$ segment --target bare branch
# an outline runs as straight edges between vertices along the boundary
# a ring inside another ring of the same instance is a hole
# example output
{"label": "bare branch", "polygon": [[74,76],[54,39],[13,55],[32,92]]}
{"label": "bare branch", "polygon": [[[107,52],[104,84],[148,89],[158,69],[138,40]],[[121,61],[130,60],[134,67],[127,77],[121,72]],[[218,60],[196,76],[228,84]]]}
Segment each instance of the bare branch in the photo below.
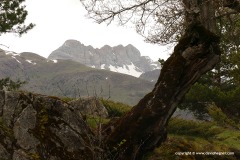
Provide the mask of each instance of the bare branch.
{"label": "bare branch", "polygon": [[[191,12],[195,14],[205,7],[210,3],[215,7],[215,17],[210,17],[214,20],[223,18],[229,15],[235,14],[239,13],[240,5],[240,0],[205,0],[201,2],[202,4],[192,8],[188,8],[188,6],[195,6],[197,5],[192,5],[193,1],[189,0],[80,0],[80,1],[88,12],[88,17],[95,20],[97,23],[101,23],[105,22],[108,25],[113,22],[117,22],[119,26],[120,25],[133,25],[138,33],[144,37],[146,42],[154,43],[159,44],[167,44],[178,41],[183,34],[186,27],[186,12]],[[206,21],[207,24],[211,21],[207,15],[203,21]],[[209,26],[213,26],[210,23]],[[195,1],[193,2],[199,3]]]}
{"label": "bare branch", "polygon": [[[147,39],[151,39],[152,35],[156,32],[153,28],[155,28],[156,26],[161,27],[157,30],[159,31],[166,26],[165,25],[168,21],[176,28],[183,28],[178,26],[179,21],[175,19],[180,17],[176,15],[182,14],[180,15],[183,16],[182,8],[179,0],[110,0],[80,0],[83,5],[88,12],[88,17],[95,20],[97,23],[101,23],[106,22],[108,25],[114,21],[120,25],[133,24],[135,27],[137,32],[141,35]],[[163,29],[165,33],[165,38],[158,38],[158,42],[157,40],[156,43],[169,43],[168,40],[172,41],[176,40],[176,37],[168,37],[167,35],[175,36],[176,34],[173,33],[169,34]],[[162,20],[158,20],[162,18]]]}

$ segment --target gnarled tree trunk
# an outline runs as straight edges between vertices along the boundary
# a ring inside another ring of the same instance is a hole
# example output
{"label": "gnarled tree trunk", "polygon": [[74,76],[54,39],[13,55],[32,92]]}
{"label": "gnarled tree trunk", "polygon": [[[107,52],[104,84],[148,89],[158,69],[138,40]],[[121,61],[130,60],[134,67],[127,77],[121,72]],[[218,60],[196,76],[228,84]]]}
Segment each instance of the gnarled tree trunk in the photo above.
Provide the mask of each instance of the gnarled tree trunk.
{"label": "gnarled tree trunk", "polygon": [[165,141],[167,136],[166,127],[170,118],[174,112],[184,96],[193,84],[206,72],[212,69],[219,61],[220,54],[219,43],[219,39],[214,32],[215,32],[214,19],[205,21],[214,14],[214,7],[211,2],[204,3],[200,0],[183,0],[186,8],[186,16],[187,28],[184,36],[179,41],[174,50],[174,52],[164,64],[159,78],[152,92],[148,94],[128,113],[119,119],[107,125],[105,141],[109,148],[117,159],[124,160],[129,160],[140,159],[147,152],[151,151]]}

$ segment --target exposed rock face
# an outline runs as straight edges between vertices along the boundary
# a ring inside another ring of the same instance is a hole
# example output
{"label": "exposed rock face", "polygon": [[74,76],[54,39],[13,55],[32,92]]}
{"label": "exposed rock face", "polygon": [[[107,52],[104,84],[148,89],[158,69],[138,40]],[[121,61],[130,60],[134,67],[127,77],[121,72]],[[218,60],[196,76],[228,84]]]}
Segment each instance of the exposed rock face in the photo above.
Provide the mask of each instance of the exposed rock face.
{"label": "exposed rock face", "polygon": [[71,104],[75,111],[79,113],[80,114],[86,115],[90,115],[97,116],[105,118],[108,117],[108,112],[104,105],[102,104],[100,100],[99,100],[95,97],[91,97],[87,98],[80,98],[76,100],[70,101],[69,104]]}
{"label": "exposed rock face", "polygon": [[130,44],[124,47],[125,46],[120,45],[113,47],[106,45],[99,49],[96,49],[91,46],[86,46],[78,41],[74,40],[67,40],[63,45],[56,50],[51,53],[48,58],[53,60],[56,59],[68,59],[79,62],[93,68],[110,70],[111,71],[127,74],[138,77],[143,73],[149,71],[160,68],[160,64],[157,62],[153,62],[149,57],[145,56],[141,56],[139,50]]}
{"label": "exposed rock face", "polygon": [[74,109],[67,104],[56,98],[52,98],[40,95],[34,95],[30,93],[8,92],[0,91],[0,160],[28,160],[39,159],[43,160],[47,159],[52,160],[78,160],[82,159],[84,160],[100,158],[102,154],[97,147],[96,140],[88,127],[80,115],[75,113]]}

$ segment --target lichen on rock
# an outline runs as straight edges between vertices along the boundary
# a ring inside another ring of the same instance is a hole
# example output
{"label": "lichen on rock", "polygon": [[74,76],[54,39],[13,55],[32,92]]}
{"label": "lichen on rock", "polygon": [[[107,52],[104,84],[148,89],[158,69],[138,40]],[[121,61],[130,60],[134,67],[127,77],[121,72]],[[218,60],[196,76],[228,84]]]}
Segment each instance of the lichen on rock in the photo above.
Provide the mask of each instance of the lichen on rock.
{"label": "lichen on rock", "polygon": [[42,160],[46,159],[57,160],[63,160],[95,159],[93,158],[104,156],[101,150],[96,147],[97,140],[82,117],[73,110],[75,109],[68,104],[58,99],[36,94],[12,91],[0,91],[0,157],[7,160],[11,159],[16,160],[22,159],[23,160]]}

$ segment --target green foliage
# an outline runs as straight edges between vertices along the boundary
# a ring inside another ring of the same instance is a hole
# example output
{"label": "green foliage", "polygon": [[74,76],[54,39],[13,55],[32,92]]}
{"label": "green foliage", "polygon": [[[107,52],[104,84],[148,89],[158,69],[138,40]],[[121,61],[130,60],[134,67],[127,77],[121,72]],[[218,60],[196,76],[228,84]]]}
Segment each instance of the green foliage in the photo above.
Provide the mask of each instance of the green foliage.
{"label": "green foliage", "polygon": [[232,52],[238,50],[239,50],[240,40],[239,38],[240,34],[240,18],[239,14],[231,14],[231,15],[223,17],[222,19],[218,19],[218,24],[219,32],[221,36],[221,42],[222,40],[221,46],[225,53],[226,55],[229,51]]}
{"label": "green foliage", "polygon": [[185,100],[180,106],[181,109],[187,108],[195,112],[197,116],[201,119],[205,113],[209,113],[208,112],[207,106],[209,106],[209,104],[216,104],[217,107],[221,108],[221,109],[228,117],[229,118],[236,120],[234,121],[239,121],[240,107],[240,88],[239,86],[233,87],[230,89],[229,88],[226,90],[221,88],[221,86],[212,86],[209,84],[196,83],[190,90],[186,96]]}
{"label": "green foliage", "polygon": [[110,118],[111,117],[119,117],[126,113],[126,112],[130,111],[132,107],[128,105],[118,102],[113,102],[115,101],[101,99],[101,101],[106,108],[108,112]]}
{"label": "green foliage", "polygon": [[106,107],[107,110],[109,115],[108,119],[100,117],[94,116],[90,116],[89,114],[86,118],[86,121],[89,126],[94,129],[98,128],[100,125],[108,123],[111,120],[109,118],[113,118],[114,117],[119,117],[126,113],[126,112],[130,111],[131,107],[131,106],[118,102],[113,102],[115,101],[109,100],[101,99],[102,104]]}
{"label": "green foliage", "polygon": [[128,140],[124,139],[122,140],[118,143],[116,147],[113,147],[113,148],[117,153],[121,146],[123,146],[126,142]]}
{"label": "green foliage", "polygon": [[218,140],[220,144],[224,144],[232,148],[238,149],[239,151],[240,147],[240,133],[239,131],[229,130],[225,130],[225,131],[217,135],[216,134],[216,139]]}
{"label": "green foliage", "polygon": [[34,27],[34,24],[31,23],[27,25],[24,25],[24,22],[26,18],[28,13],[25,9],[25,6],[21,4],[26,0],[11,0],[13,1],[7,0],[1,0],[0,7],[0,35],[3,33],[7,33],[9,32],[16,33],[20,35],[21,35]]}
{"label": "green foliage", "polygon": [[109,119],[101,118],[103,117],[91,116],[87,116],[87,119],[86,120],[88,125],[92,128],[97,129],[95,128],[99,127],[99,125],[105,124],[109,122]]}
{"label": "green foliage", "polygon": [[209,105],[207,108],[209,114],[215,122],[217,122],[218,125],[225,127],[232,127],[238,129],[240,129],[240,125],[239,125],[235,122],[227,117],[227,115],[222,112],[221,108],[217,107],[216,105],[212,104],[213,105]]}
{"label": "green foliage", "polygon": [[1,79],[0,82],[0,90],[3,90],[5,87],[5,89],[10,91],[11,90],[18,90],[22,85],[26,83],[24,80],[24,82],[19,80],[15,81],[11,80],[8,76],[8,78]]}
{"label": "green foliage", "polygon": [[161,68],[164,64],[165,60],[160,58],[159,58],[158,62],[161,64]]}
{"label": "green foliage", "polygon": [[69,102],[75,99],[76,98],[66,97],[62,97],[61,100],[65,102]]}
{"label": "green foliage", "polygon": [[197,137],[208,138],[208,139],[213,137],[217,134],[221,133],[222,132],[222,128],[217,126],[213,123],[209,122],[198,122],[181,119],[176,118],[172,118],[169,123],[168,130],[169,133],[180,135],[197,136]]}

